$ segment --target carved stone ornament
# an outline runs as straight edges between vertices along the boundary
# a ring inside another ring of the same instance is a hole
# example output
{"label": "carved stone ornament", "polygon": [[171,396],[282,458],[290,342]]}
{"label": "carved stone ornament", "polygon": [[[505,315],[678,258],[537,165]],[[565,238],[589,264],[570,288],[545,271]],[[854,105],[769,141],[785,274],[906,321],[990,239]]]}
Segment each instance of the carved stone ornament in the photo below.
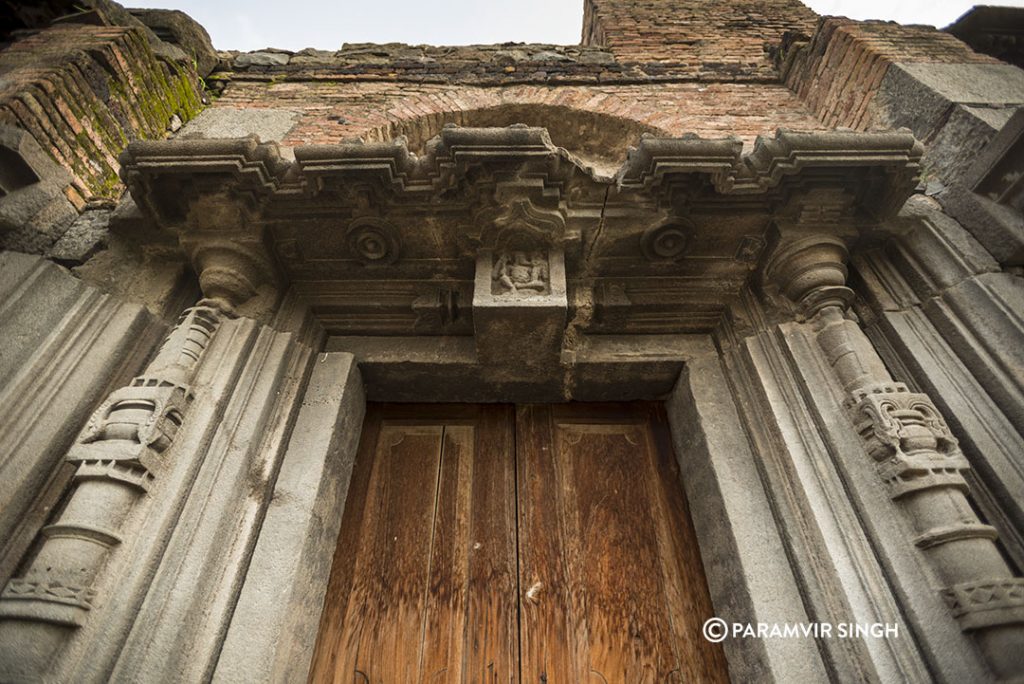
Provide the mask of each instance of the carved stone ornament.
{"label": "carved stone ornament", "polygon": [[683,221],[677,219],[668,223],[650,228],[641,235],[641,249],[645,257],[651,262],[673,262],[681,258],[685,253],[688,242],[688,236],[692,231],[692,227]]}
{"label": "carved stone ornament", "polygon": [[385,265],[393,263],[398,259],[400,248],[400,242],[397,229],[390,224],[382,220],[374,218],[359,218],[352,222],[347,231],[347,242],[353,257],[365,265]]}
{"label": "carved stone ornament", "polygon": [[193,396],[189,386],[157,379],[137,378],[131,386],[121,388],[112,393],[93,415],[68,454],[68,460],[75,462],[109,460],[134,462],[149,468],[147,456],[160,454],[170,446],[183,420]]}
{"label": "carved stone ornament", "polygon": [[519,251],[503,252],[496,255],[492,277],[492,295],[522,296],[543,295],[550,293],[550,279],[548,257],[544,251]]}
{"label": "carved stone ornament", "polygon": [[885,383],[858,390],[848,403],[853,413],[855,425],[865,443],[867,451],[879,465],[880,473],[894,499],[924,488],[951,486],[967,490],[967,484],[960,472],[970,468],[949,428],[928,396],[911,392],[901,383]]}

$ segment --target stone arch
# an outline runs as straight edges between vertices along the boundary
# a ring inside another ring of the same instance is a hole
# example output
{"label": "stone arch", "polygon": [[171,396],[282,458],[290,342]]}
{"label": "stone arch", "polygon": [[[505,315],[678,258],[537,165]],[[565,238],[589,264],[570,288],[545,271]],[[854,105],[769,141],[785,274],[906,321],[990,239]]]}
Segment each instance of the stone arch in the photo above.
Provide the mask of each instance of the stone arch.
{"label": "stone arch", "polygon": [[548,89],[524,88],[498,92],[482,89],[455,91],[402,98],[386,111],[386,122],[367,132],[365,139],[372,141],[386,141],[405,135],[411,151],[421,154],[428,140],[438,135],[446,123],[469,127],[501,127],[517,124],[546,128],[556,146],[562,147],[599,172],[611,174],[623,163],[629,146],[636,146],[642,135],[670,136],[670,132],[649,120],[650,114],[639,115],[631,111],[631,103],[613,95],[599,95],[576,88]]}

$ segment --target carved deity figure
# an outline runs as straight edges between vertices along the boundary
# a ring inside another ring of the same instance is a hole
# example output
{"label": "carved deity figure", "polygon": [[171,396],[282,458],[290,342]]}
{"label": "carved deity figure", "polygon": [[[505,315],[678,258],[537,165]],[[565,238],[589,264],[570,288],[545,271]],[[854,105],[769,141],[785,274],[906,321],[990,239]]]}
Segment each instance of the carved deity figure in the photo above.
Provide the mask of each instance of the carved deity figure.
{"label": "carved deity figure", "polygon": [[540,294],[547,291],[549,275],[546,255],[542,252],[515,251],[510,253],[504,253],[500,255],[495,265],[493,279],[503,288],[504,293],[515,294],[524,291]]}

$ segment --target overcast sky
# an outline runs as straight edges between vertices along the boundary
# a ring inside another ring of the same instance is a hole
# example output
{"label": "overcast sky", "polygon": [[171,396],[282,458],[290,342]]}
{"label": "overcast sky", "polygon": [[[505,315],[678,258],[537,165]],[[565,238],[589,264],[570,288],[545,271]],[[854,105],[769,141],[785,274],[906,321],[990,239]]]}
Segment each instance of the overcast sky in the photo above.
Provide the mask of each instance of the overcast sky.
{"label": "overcast sky", "polygon": [[[581,32],[583,0],[186,0],[121,0],[125,6],[181,9],[205,26],[217,49],[257,50],[268,46],[296,50],[306,47],[333,50],[348,42],[402,42],[415,44],[456,45],[513,41],[562,44],[578,44]],[[842,15],[857,19],[883,19],[945,27],[976,3],[969,0],[811,0],[808,4],[820,14]],[[991,4],[1024,6],[1024,0],[997,0]]]}

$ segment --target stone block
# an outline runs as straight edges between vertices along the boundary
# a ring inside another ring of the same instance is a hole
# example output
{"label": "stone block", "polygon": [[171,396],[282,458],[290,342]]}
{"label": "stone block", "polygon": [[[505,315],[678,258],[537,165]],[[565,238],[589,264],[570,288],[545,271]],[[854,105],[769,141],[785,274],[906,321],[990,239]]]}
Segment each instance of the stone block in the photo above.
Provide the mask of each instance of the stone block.
{"label": "stone block", "polygon": [[960,104],[975,107],[995,107],[1024,104],[1024,71],[1010,65],[983,63],[893,63],[887,71],[879,87],[878,100],[887,113],[891,124],[897,127],[907,127],[920,139],[930,139],[945,123],[945,119],[954,105]]}
{"label": "stone block", "polygon": [[263,142],[280,141],[286,137],[299,118],[299,113],[291,110],[272,108],[246,109],[226,108],[213,108],[205,110],[179,130],[177,137],[186,139],[201,138],[239,138],[256,134]]}
{"label": "stone block", "polygon": [[1020,188],[1019,178],[1024,169],[1024,106],[1017,109],[1002,128],[976,156],[962,178],[938,197],[944,208],[967,228],[982,245],[1004,266],[1024,266],[1024,192]]}
{"label": "stone block", "polygon": [[318,356],[276,484],[212,681],[217,682],[261,681],[302,681],[307,678],[319,625],[321,612],[361,430],[365,405],[362,383],[352,354],[328,353]]}
{"label": "stone block", "polygon": [[19,128],[0,125],[0,247],[28,253],[42,253],[56,241],[78,216],[78,212],[64,192],[71,180],[70,175],[47,155],[29,133]]}
{"label": "stone block", "polygon": [[[666,407],[670,425],[716,616],[730,622],[798,623],[807,621],[799,588],[774,519],[774,515],[731,392],[717,355],[711,355],[692,360],[680,377]],[[723,643],[733,681],[821,681],[826,679],[825,667],[813,640],[728,639]]]}
{"label": "stone block", "polygon": [[277,66],[289,64],[290,59],[290,55],[279,52],[275,52],[257,51],[259,52],[243,53],[234,59],[233,66],[237,68],[244,68],[252,66]]}
{"label": "stone block", "polygon": [[567,321],[567,296],[564,253],[561,249],[496,252],[485,249],[477,255],[473,303],[473,317],[477,351],[482,363],[523,364],[538,369],[557,366]]}
{"label": "stone block", "polygon": [[109,229],[109,221],[113,210],[105,209],[94,209],[83,212],[71,225],[49,251],[48,256],[56,261],[66,264],[81,264],[106,246]]}
{"label": "stone block", "polygon": [[942,184],[947,186],[960,180],[980,152],[1009,119],[1015,110],[1010,107],[993,108],[955,104],[945,123],[932,139],[925,157],[926,167],[929,172],[928,181],[936,177]]}
{"label": "stone block", "polygon": [[130,14],[151,30],[163,41],[178,46],[184,53],[188,59],[194,61],[196,70],[200,77],[205,77],[213,71],[219,59],[206,30],[186,13],[178,10],[129,8]]}

